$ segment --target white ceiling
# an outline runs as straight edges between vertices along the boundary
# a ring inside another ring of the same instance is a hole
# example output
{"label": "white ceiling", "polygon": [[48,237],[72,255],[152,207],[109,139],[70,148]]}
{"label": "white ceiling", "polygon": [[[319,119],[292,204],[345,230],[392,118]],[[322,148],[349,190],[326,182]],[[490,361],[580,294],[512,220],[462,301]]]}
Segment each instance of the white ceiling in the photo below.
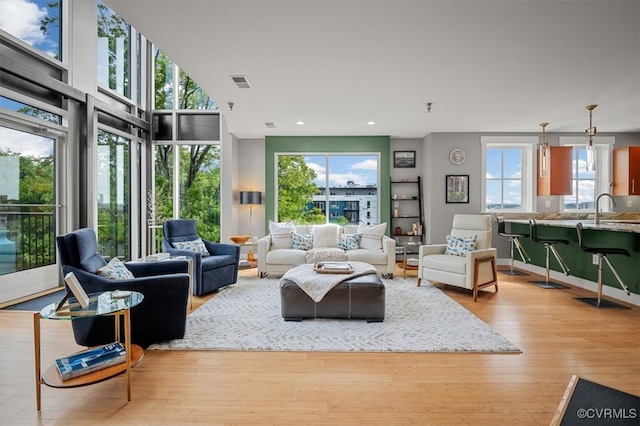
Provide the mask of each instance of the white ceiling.
{"label": "white ceiling", "polygon": [[[640,131],[640,0],[322,0],[105,0],[108,4],[187,72],[217,102],[227,122],[229,132],[240,138],[261,138],[267,135],[388,135],[399,138],[421,138],[433,132],[540,132],[539,122],[549,122],[547,132],[583,132],[588,125],[587,104],[598,104],[593,117],[599,133]],[[237,89],[229,75],[245,75],[252,85],[252,89]],[[277,128],[267,129],[264,122],[273,122]],[[431,114],[427,112],[426,102],[432,102]],[[299,120],[305,121],[304,127],[294,124]],[[373,127],[365,123],[370,120],[377,122]]]}

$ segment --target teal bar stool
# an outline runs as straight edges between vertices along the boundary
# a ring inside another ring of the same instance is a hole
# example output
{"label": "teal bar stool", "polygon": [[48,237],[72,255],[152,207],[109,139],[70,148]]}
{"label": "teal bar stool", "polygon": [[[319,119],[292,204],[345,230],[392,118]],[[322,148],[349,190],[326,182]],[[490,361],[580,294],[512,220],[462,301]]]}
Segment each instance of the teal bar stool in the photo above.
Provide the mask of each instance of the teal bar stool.
{"label": "teal bar stool", "polygon": [[594,254],[598,257],[598,279],[597,298],[584,297],[575,299],[598,308],[607,308],[630,309],[620,304],[602,299],[603,278],[602,275],[602,261],[604,260],[627,295],[631,294],[629,289],[609,260],[607,255],[615,254],[630,257],[628,250],[622,248],[604,247],[587,247],[584,241],[584,232],[582,223],[578,223],[576,226],[579,244],[582,251],[587,253]]}

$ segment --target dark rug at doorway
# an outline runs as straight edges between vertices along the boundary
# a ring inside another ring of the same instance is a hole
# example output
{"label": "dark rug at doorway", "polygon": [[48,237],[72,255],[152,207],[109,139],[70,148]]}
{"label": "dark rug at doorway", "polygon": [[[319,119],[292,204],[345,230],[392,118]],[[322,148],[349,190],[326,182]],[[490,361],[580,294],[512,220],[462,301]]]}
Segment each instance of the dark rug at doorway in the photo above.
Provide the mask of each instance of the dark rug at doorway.
{"label": "dark rug at doorway", "polygon": [[574,375],[571,379],[554,417],[550,424],[559,426],[612,425],[620,426],[628,425],[638,426],[640,415],[640,397],[580,378]]}
{"label": "dark rug at doorway", "polygon": [[3,308],[3,310],[13,310],[26,311],[39,312],[43,308],[48,305],[52,303],[56,303],[60,302],[65,294],[65,290],[60,290],[55,292],[32,299]]}

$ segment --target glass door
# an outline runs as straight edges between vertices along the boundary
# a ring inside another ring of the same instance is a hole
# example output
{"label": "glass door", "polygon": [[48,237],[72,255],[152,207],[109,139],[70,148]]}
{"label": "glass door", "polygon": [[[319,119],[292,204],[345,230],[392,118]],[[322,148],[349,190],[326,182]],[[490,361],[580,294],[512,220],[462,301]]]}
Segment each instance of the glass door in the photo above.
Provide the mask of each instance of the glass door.
{"label": "glass door", "polygon": [[56,173],[56,152],[57,138],[38,131],[0,125],[0,304],[59,286],[59,273],[56,263],[56,237],[57,221],[55,179]]}

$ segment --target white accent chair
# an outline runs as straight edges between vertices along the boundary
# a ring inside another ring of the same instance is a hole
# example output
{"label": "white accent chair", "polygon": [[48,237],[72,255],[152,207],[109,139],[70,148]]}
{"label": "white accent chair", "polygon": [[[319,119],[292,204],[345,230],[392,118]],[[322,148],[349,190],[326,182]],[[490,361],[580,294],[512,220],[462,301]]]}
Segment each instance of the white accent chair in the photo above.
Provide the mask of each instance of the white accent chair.
{"label": "white accent chair", "polygon": [[498,286],[496,266],[497,250],[491,247],[492,241],[492,234],[491,219],[489,215],[456,214],[453,219],[453,225],[450,235],[454,237],[477,237],[475,250],[467,252],[465,256],[460,256],[445,254],[447,244],[439,244],[423,245],[419,247],[419,264],[417,286],[420,286],[422,279],[465,288],[473,291],[473,298],[476,302],[479,289],[490,286],[495,286],[495,291],[498,292]]}

